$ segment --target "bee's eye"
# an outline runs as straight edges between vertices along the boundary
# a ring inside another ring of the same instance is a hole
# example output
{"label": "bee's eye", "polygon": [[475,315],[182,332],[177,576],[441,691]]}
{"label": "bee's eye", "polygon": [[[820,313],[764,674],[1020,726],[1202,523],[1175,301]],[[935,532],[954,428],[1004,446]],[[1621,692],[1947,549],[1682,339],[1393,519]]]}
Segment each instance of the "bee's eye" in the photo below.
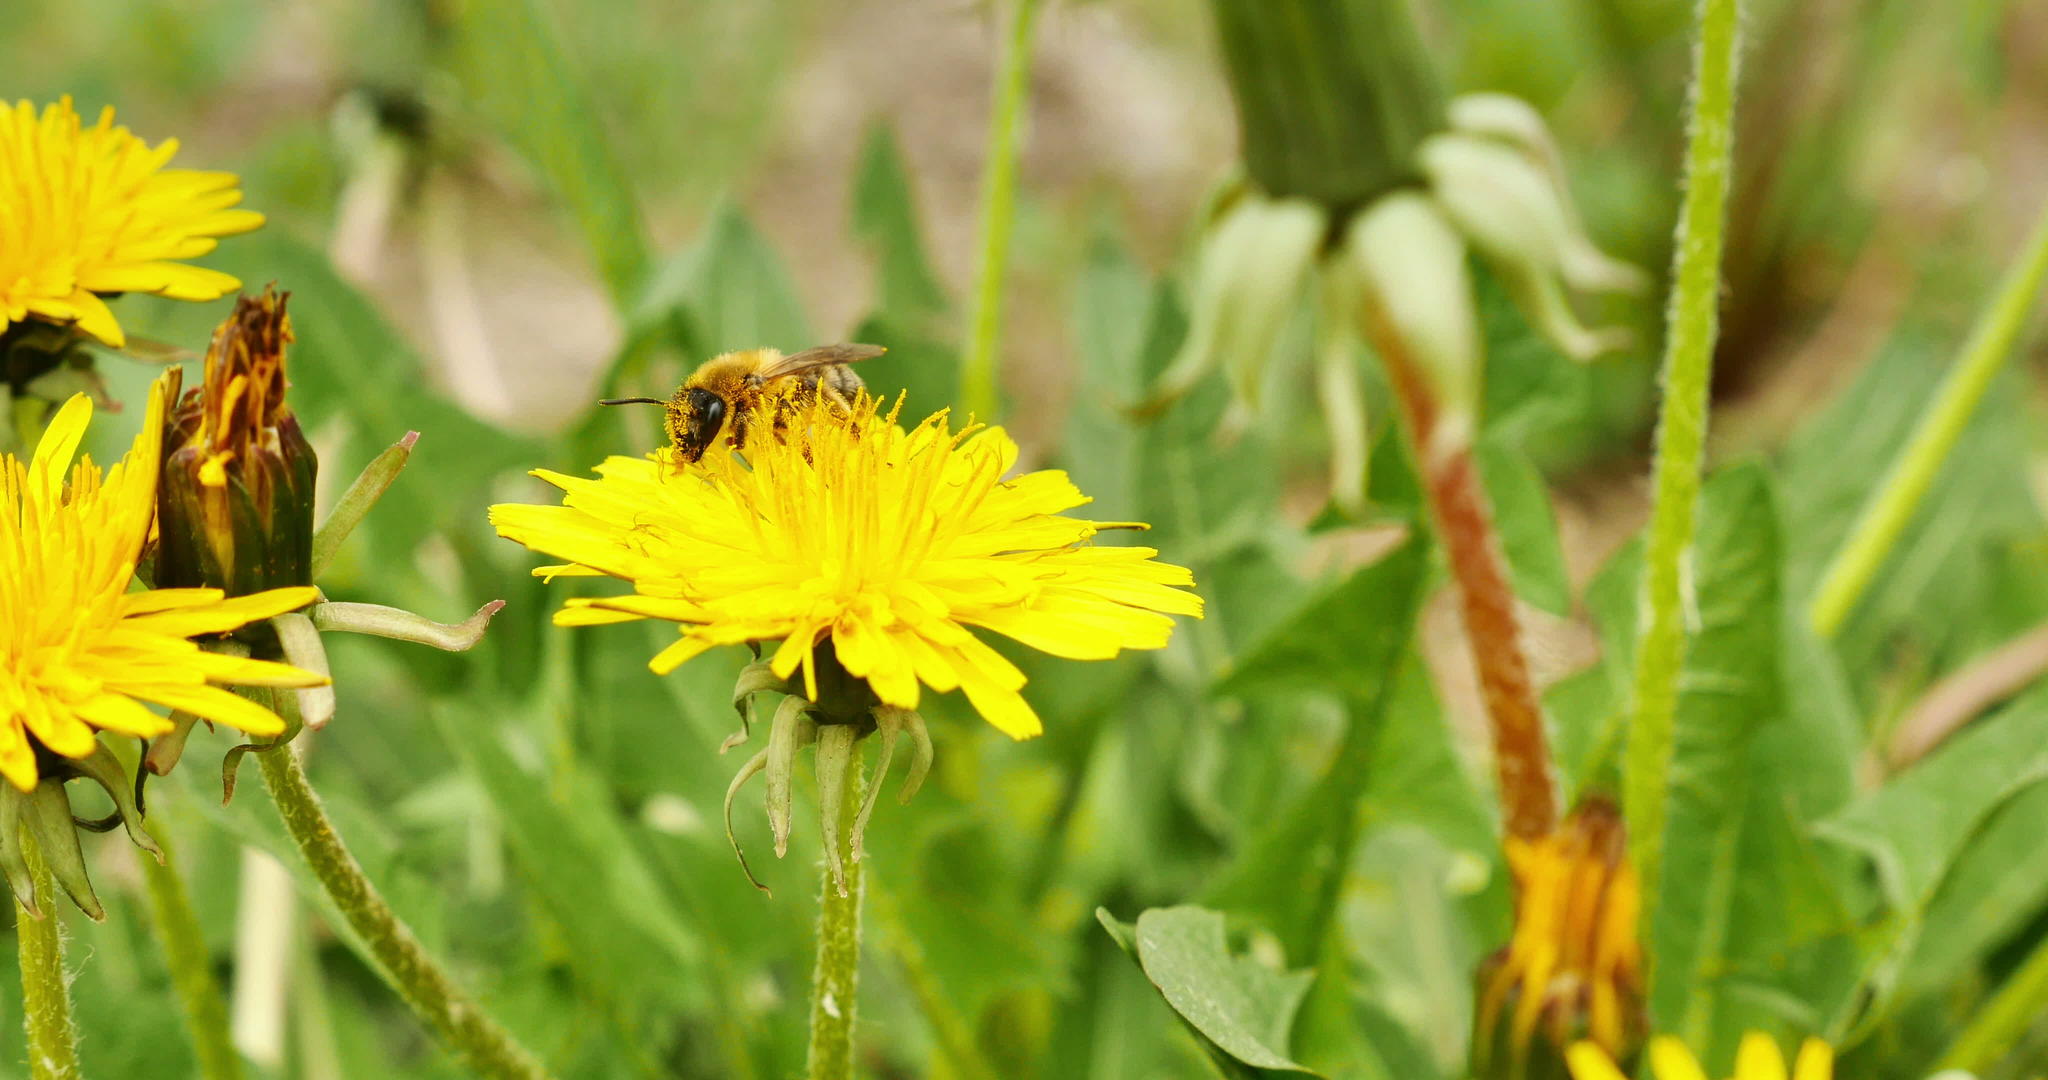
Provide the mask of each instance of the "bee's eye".
{"label": "bee's eye", "polygon": [[695,426],[699,433],[699,437],[707,441],[716,435],[722,426],[726,410],[725,402],[717,395],[701,389],[695,389],[690,392],[691,403],[697,413]]}

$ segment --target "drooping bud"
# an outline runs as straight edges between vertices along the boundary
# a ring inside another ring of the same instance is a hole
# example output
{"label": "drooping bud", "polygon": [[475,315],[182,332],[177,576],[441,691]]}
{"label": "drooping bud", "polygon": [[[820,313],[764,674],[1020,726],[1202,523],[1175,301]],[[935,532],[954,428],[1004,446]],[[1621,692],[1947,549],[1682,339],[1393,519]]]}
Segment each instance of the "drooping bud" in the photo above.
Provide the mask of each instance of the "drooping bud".
{"label": "drooping bud", "polygon": [[1255,405],[1265,365],[1300,300],[1301,287],[1327,229],[1327,216],[1319,206],[1302,198],[1270,199],[1247,191],[1223,212],[1205,237],[1195,276],[1190,326],[1185,343],[1140,411],[1152,411],[1183,395],[1218,364],[1226,364],[1239,400]]}
{"label": "drooping bud", "polygon": [[1618,291],[1640,286],[1641,274],[1598,251],[1585,234],[1558,179],[1545,164],[1521,148],[1492,137],[1453,132],[1425,139],[1417,156],[1435,198],[1454,224],[1492,264],[1529,321],[1562,351],[1581,360],[1628,345],[1630,336],[1618,329],[1589,330],[1582,325],[1566,297],[1565,289]]}
{"label": "drooping bud", "polygon": [[1476,429],[1482,373],[1481,333],[1466,261],[1466,243],[1433,200],[1416,192],[1399,192],[1383,198],[1353,218],[1346,232],[1340,259],[1332,259],[1330,272],[1350,275],[1355,288],[1335,284],[1328,294],[1333,304],[1352,297],[1353,310],[1328,313],[1360,327],[1361,336],[1385,349],[1400,347],[1403,356],[1383,358],[1391,368],[1411,369],[1425,382],[1437,415],[1427,452],[1432,458],[1469,445]]}
{"label": "drooping bud", "polygon": [[293,340],[284,296],[268,288],[260,298],[240,297],[234,313],[216,330],[205,359],[203,385],[188,392],[167,421],[159,507],[161,543],[155,569],[157,587],[215,587],[236,595],[311,583],[314,481],[318,462],[286,400],[285,349]]}
{"label": "drooping bud", "polygon": [[1566,1052],[1575,1043],[1589,1039],[1626,1066],[1639,1048],[1644,1032],[1642,965],[1639,941],[1640,891],[1634,869],[1627,857],[1624,824],[1617,806],[1603,797],[1586,799],[1549,834],[1531,841],[1512,836],[1505,842],[1515,885],[1515,924],[1510,942],[1481,967],[1473,1049],[1474,1073],[1481,1077],[1564,1077]]}
{"label": "drooping bud", "polygon": [[1460,96],[1451,102],[1450,115],[1453,130],[1492,139],[1512,147],[1540,169],[1556,197],[1566,225],[1561,265],[1566,280],[1575,288],[1590,291],[1640,292],[1650,285],[1649,277],[1641,268],[1605,254],[1591,241],[1570,192],[1561,152],[1538,111],[1523,99],[1500,93],[1477,93]]}

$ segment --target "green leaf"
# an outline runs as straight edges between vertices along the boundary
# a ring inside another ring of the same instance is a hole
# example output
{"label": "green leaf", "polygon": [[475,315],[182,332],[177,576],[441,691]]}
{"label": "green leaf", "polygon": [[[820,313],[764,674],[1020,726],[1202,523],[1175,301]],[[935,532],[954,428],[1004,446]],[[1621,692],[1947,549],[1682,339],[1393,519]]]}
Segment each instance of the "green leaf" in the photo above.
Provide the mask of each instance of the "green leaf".
{"label": "green leaf", "polygon": [[1143,395],[1142,362],[1156,291],[1147,274],[1107,230],[1099,227],[1091,238],[1074,292],[1073,317],[1078,382],[1064,437],[1065,462],[1075,483],[1106,507],[1136,507],[1139,431],[1124,410]]}
{"label": "green leaf", "polygon": [[[1992,717],[1966,728],[1925,759],[1878,790],[1857,799],[1817,826],[1818,835],[1851,849],[1869,861],[1891,913],[1862,978],[1872,999],[1866,1008],[1866,1019],[1882,1018],[1906,973],[1904,968],[1926,926],[1927,915],[1939,889],[1972,839],[1998,809],[2048,777],[2048,692],[2034,691]],[[1975,873],[1963,887],[1977,889]],[[1974,897],[1963,895],[1960,900],[1966,909]]]}
{"label": "green leaf", "polygon": [[877,261],[878,313],[888,318],[909,323],[945,310],[948,300],[927,260],[910,177],[892,127],[878,122],[868,133],[853,186],[852,231]]}
{"label": "green leaf", "polygon": [[1736,902],[1738,882],[1747,870],[1740,861],[1752,738],[1760,726],[1782,715],[1778,633],[1782,621],[1777,514],[1769,483],[1761,467],[1731,467],[1712,478],[1703,491],[1694,555],[1697,614],[1680,675],[1662,879],[1654,884],[1660,896],[1647,937],[1651,949],[1649,1003],[1657,1029],[1681,1034],[1716,1061],[1725,1037],[1717,1012],[1724,989],[1718,985],[1733,934],[1744,927]]}
{"label": "green leaf", "polygon": [[487,722],[484,713],[444,707],[435,710],[444,739],[486,791],[505,824],[505,833],[541,901],[568,938],[577,965],[588,967],[601,986],[626,987],[659,969],[664,980],[701,977],[706,945],[678,920],[656,877],[637,854],[607,797],[588,775],[558,776],[552,783],[521,768],[501,743],[501,727]]}
{"label": "green leaf", "polygon": [[[666,259],[635,298],[628,314],[628,326],[644,327],[672,317],[677,304],[686,306],[691,336],[711,353],[758,347],[774,347],[789,353],[816,343],[797,290],[782,261],[739,207],[728,203],[715,212],[705,232],[695,244]],[[689,357],[693,364],[709,357]]]}
{"label": "green leaf", "polygon": [[615,305],[623,312],[639,289],[651,257],[633,191],[618,160],[605,139],[595,104],[559,45],[560,35],[539,0],[474,0],[456,6],[455,67],[471,104],[512,140],[539,171],[553,194],[568,209]]}
{"label": "green leaf", "polygon": [[[2037,580],[2020,590],[2008,568],[2015,561],[2032,565],[2037,579],[2040,559],[2031,548],[2045,528],[2025,471],[2012,465],[2029,457],[2033,429],[2018,372],[2008,371],[1986,396],[1878,577],[1842,626],[1833,646],[1849,672],[1891,670],[1902,647],[1919,655],[1930,670],[1945,670],[2033,625],[2048,598]],[[1900,331],[1824,412],[1799,430],[1782,457],[1783,488],[1801,496],[1787,504],[1788,583],[1794,594],[1807,599],[1896,450],[1906,441],[1943,375],[1948,335],[1911,325]],[[1871,680],[1856,687],[1869,705]]]}
{"label": "green leaf", "polygon": [[1204,909],[1186,906],[1143,911],[1133,928],[1119,925],[1103,911],[1097,917],[1139,962],[1146,975],[1188,1026],[1200,1035],[1212,1056],[1220,1062],[1250,1067],[1254,1076],[1278,1073],[1316,1075],[1288,1058],[1285,1050],[1295,1014],[1313,979],[1312,971],[1284,973],[1228,951],[1222,914]]}
{"label": "green leaf", "polygon": [[1207,891],[1205,903],[1245,915],[1274,932],[1290,956],[1313,956],[1329,929],[1356,841],[1358,808],[1377,761],[1375,754],[1399,665],[1407,658],[1423,581],[1424,546],[1415,539],[1313,599],[1248,651],[1246,660],[1217,685],[1219,694],[1241,695],[1278,690],[1336,693],[1348,719],[1342,740],[1314,785],[1254,838],[1232,868]]}
{"label": "green leaf", "polygon": [[1563,617],[1571,614],[1572,598],[1569,577],[1545,480],[1528,455],[1518,447],[1500,438],[1482,438],[1476,449],[1476,463],[1494,513],[1494,520],[1519,598],[1547,612]]}
{"label": "green leaf", "polygon": [[[892,403],[900,393],[903,397],[902,421],[913,425],[937,411],[957,406],[957,351],[946,343],[929,337],[912,326],[879,314],[863,322],[852,334],[855,341],[883,346],[889,352],[857,365],[858,372],[870,392]],[[968,422],[964,414],[950,417],[956,429]]]}
{"label": "green leaf", "polygon": [[1425,569],[1425,544],[1412,537],[1400,547],[1308,597],[1294,610],[1247,647],[1233,665],[1217,675],[1213,692],[1227,697],[1278,691],[1323,691],[1363,704],[1380,698],[1389,684],[1391,672],[1410,635]]}
{"label": "green leaf", "polygon": [[2040,841],[2048,832],[2048,785],[2035,785],[2013,797],[1992,813],[1956,860],[1929,903],[1922,933],[1902,974],[1902,992],[1941,993],[1958,984],[1971,968],[2036,917],[2048,904],[2048,845]]}

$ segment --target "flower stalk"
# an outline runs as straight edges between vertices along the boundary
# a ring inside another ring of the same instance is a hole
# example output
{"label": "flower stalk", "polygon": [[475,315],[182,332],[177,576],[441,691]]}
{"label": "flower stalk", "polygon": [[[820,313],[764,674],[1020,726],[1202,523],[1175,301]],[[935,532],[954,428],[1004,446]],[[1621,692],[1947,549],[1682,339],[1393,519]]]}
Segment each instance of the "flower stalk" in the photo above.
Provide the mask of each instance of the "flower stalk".
{"label": "flower stalk", "polygon": [[836,791],[829,792],[821,769],[821,800],[831,801],[825,817],[832,826],[823,838],[829,853],[822,876],[808,1043],[808,1080],[848,1080],[852,1077],[853,1036],[856,1014],[864,889],[864,868],[855,854],[853,820],[865,801],[865,771],[856,757]]}
{"label": "flower stalk", "polygon": [[1823,638],[1834,636],[1889,556],[1975,413],[1975,409],[2012,352],[2048,274],[2048,206],[2044,208],[2021,252],[2006,272],[1992,304],[1983,311],[1969,339],[1910,438],[1860,512],[1843,545],[1830,560],[1811,603],[1808,621]]}
{"label": "flower stalk", "polygon": [[1644,620],[1636,658],[1633,713],[1624,760],[1624,810],[1638,877],[1645,887],[1644,925],[1649,925],[1659,886],[1675,736],[1678,684],[1686,643],[1687,583],[1684,566],[1693,543],[1702,476],[1712,356],[1718,332],[1720,266],[1732,154],[1734,102],[1741,22],[1739,0],[1701,0],[1685,176],[1662,376],[1663,392],[1656,438],[1653,505],[1645,550],[1642,589]]}
{"label": "flower stalk", "polygon": [[1443,404],[1406,338],[1370,308],[1360,323],[1386,367],[1422,477],[1432,518],[1457,587],[1463,620],[1492,732],[1495,763],[1507,835],[1531,841],[1549,833],[1557,820],[1557,799],[1541,706],[1527,660],[1501,544],[1472,451],[1469,426],[1461,432],[1446,427]]}
{"label": "flower stalk", "polygon": [[138,848],[136,857],[145,882],[153,923],[193,1046],[202,1080],[242,1080],[242,1061],[232,1042],[226,1005],[213,972],[203,932],[162,823],[157,822],[154,836],[165,857],[161,863]]}
{"label": "flower stalk", "polygon": [[1959,1070],[1965,1073],[1986,1073],[1999,1063],[2039,1021],[2048,1009],[2048,942],[2037,944],[2023,964],[1976,1013],[1969,1024],[1944,1055],[1938,1067],[1939,1071]]}
{"label": "flower stalk", "polygon": [[[17,897],[15,919],[23,993],[24,1016],[31,1080],[74,1080],[81,1075],[76,1052],[77,1033],[72,1018],[67,978],[64,969],[62,932],[55,905],[46,900],[39,904],[45,910],[31,913]],[[24,833],[21,844],[36,897],[54,897],[55,883],[38,844]]]}
{"label": "flower stalk", "polygon": [[1013,231],[1016,178],[1018,163],[1018,132],[1028,81],[1033,33],[1041,0],[1011,0],[1009,32],[1000,62],[984,163],[979,230],[980,241],[968,346],[961,360],[960,401],[970,416],[993,417],[998,404],[997,374],[1003,303],[1010,240]]}
{"label": "flower stalk", "polygon": [[[550,1075],[535,1057],[461,989],[391,909],[342,840],[308,782],[295,750],[287,743],[258,754],[266,784],[290,836],[332,902],[372,952],[385,979],[470,1069],[482,1076],[507,1080],[544,1080]],[[288,717],[296,707],[288,694],[277,694],[273,706]]]}

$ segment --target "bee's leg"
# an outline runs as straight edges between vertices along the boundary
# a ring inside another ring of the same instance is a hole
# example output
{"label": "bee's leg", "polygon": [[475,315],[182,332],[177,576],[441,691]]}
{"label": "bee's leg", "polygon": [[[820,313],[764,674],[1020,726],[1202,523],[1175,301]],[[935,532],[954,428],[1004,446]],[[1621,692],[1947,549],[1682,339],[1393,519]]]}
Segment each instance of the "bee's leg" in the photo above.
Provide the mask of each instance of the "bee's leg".
{"label": "bee's leg", "polygon": [[825,369],[819,383],[832,397],[835,403],[850,404],[852,399],[865,389],[864,381],[851,366],[840,365]]}
{"label": "bee's leg", "polygon": [[744,446],[750,424],[750,414],[748,410],[735,409],[728,425],[728,444],[730,448],[737,450]]}

